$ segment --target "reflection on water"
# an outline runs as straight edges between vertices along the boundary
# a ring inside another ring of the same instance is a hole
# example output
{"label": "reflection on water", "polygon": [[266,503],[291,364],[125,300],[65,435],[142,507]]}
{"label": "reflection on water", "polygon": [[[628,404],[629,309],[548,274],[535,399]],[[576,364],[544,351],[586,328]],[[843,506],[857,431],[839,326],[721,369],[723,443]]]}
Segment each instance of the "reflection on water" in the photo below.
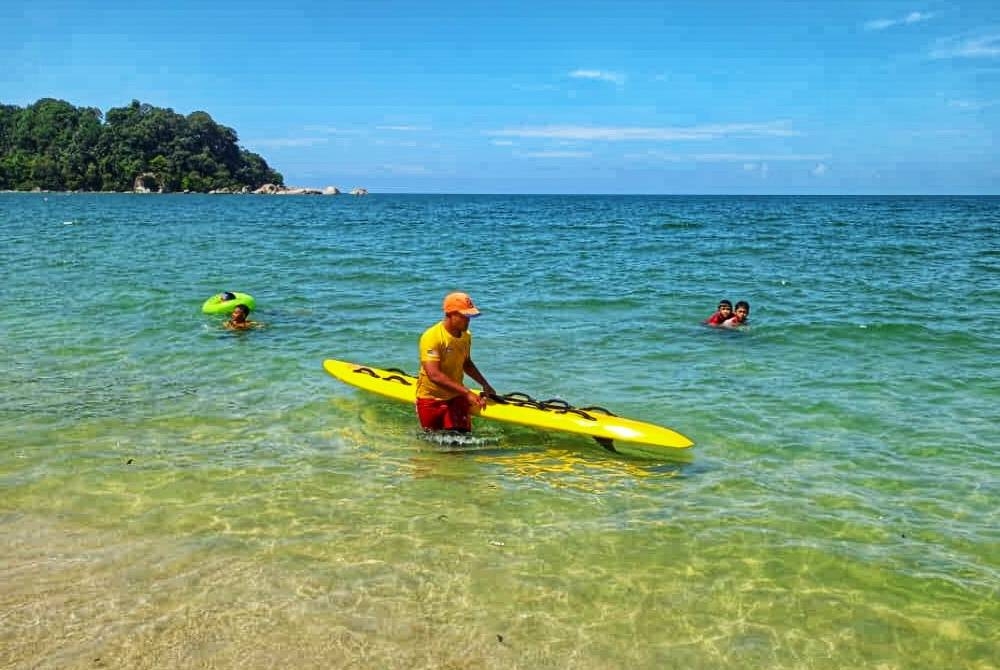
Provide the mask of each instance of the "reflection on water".
{"label": "reflection on water", "polygon": [[534,452],[521,452],[489,458],[489,462],[502,466],[514,475],[548,483],[553,486],[565,487],[580,486],[584,490],[595,492],[610,488],[615,488],[633,478],[655,478],[666,480],[680,476],[682,466],[634,462],[610,456],[603,457],[557,449]]}

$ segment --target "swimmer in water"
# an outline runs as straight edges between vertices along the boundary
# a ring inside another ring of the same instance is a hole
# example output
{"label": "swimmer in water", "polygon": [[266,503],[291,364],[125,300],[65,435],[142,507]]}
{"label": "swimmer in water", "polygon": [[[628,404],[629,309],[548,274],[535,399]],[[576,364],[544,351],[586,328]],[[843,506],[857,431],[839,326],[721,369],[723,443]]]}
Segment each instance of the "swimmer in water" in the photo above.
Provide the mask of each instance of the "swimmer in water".
{"label": "swimmer in water", "polygon": [[728,300],[724,299],[719,302],[717,311],[703,322],[704,325],[712,327],[719,327],[727,320],[731,318],[733,314],[733,308],[732,303]]}
{"label": "swimmer in water", "polygon": [[238,330],[247,329],[259,325],[255,322],[248,320],[249,309],[246,305],[240,304],[235,307],[229,320],[224,323],[225,328],[232,330]]}
{"label": "swimmer in water", "polygon": [[721,327],[732,328],[736,328],[748,326],[748,319],[750,311],[749,303],[745,301],[740,301],[736,303],[733,313],[733,316],[723,322]]}

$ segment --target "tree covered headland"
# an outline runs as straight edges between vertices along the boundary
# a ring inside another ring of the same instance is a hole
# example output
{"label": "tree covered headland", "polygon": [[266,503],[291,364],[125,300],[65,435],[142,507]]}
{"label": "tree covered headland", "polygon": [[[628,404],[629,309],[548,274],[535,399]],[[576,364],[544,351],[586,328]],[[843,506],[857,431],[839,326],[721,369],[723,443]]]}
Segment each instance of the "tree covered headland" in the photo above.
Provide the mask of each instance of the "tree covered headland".
{"label": "tree covered headland", "polygon": [[144,186],[156,190],[205,192],[218,189],[237,191],[257,188],[266,183],[283,186],[283,176],[270,168],[261,156],[240,148],[235,130],[215,123],[209,114],[199,111],[183,116],[168,108],[159,108],[133,100],[130,106],[110,109],[105,116],[97,108],[78,108],[65,101],[45,98],[25,108],[0,104],[0,190],[34,190],[131,191],[140,176]]}

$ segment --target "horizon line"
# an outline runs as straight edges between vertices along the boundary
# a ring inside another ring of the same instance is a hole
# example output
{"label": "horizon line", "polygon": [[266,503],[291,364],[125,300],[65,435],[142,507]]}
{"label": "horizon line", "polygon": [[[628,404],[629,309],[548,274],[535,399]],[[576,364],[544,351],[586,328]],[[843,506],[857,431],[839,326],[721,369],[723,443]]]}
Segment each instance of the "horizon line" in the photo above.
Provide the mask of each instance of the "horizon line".
{"label": "horizon line", "polygon": [[[343,196],[350,198],[368,198],[374,195],[463,196],[548,197],[929,197],[959,197],[1000,198],[1000,193],[917,193],[913,192],[877,193],[769,193],[765,192],[753,193],[669,192],[643,192],[627,193],[605,192],[477,192],[415,191],[381,191],[368,189],[365,195],[357,196],[345,191],[335,194],[280,194],[184,192],[180,191],[160,193],[155,192],[143,193],[132,191],[115,191],[23,190],[0,189],[0,194],[45,195],[125,195],[152,196],[196,196],[200,195],[229,196],[280,197],[335,198]],[[302,189],[321,190],[321,187],[291,186],[286,189]]]}

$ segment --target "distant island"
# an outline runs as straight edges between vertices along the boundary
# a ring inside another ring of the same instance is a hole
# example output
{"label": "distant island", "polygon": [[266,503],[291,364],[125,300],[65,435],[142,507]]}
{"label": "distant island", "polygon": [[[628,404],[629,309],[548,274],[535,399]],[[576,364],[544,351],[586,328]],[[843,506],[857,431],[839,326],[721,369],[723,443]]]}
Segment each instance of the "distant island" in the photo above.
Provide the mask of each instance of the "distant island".
{"label": "distant island", "polygon": [[216,123],[208,113],[199,110],[184,117],[168,108],[159,108],[133,100],[129,106],[109,109],[106,114],[95,108],[79,108],[61,100],[44,98],[25,108],[0,104],[0,190],[192,192],[286,192],[282,175],[271,168],[261,156],[239,147],[237,131]]}

